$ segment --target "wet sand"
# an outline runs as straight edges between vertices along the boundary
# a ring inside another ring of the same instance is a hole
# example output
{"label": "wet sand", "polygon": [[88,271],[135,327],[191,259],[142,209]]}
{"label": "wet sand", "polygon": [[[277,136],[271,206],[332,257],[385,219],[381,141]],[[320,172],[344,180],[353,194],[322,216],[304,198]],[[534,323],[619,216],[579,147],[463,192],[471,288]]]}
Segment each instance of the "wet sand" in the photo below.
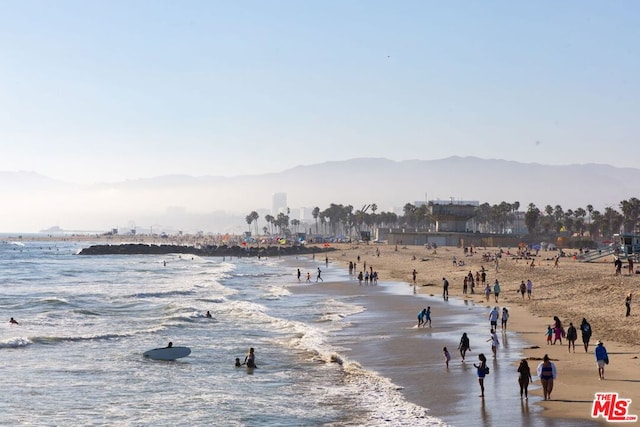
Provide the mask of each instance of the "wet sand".
{"label": "wet sand", "polygon": [[[447,301],[415,292],[412,285],[396,282],[381,282],[376,286],[359,286],[356,280],[297,286],[292,287],[293,292],[309,292],[329,295],[352,296],[354,301],[367,307],[367,311],[350,317],[351,327],[336,335],[338,345],[346,348],[346,358],[389,378],[398,386],[409,401],[430,409],[429,413],[454,426],[474,425],[491,426],[509,426],[518,425],[535,427],[590,426],[601,425],[593,421],[547,417],[542,416],[543,408],[536,404],[541,398],[530,394],[529,400],[520,399],[516,368],[527,344],[516,332],[508,331],[500,334],[501,347],[496,358],[492,357],[489,333],[488,308],[483,304],[451,298]],[[481,399],[478,381],[473,363],[477,363],[480,351],[486,355],[491,372],[485,379],[485,397]],[[417,328],[417,312],[428,305],[432,307],[432,327]],[[472,351],[467,354],[463,363],[457,348],[462,332],[468,332]],[[447,370],[442,350],[446,345],[452,357]],[[540,387],[534,372],[534,381],[529,391]]]}

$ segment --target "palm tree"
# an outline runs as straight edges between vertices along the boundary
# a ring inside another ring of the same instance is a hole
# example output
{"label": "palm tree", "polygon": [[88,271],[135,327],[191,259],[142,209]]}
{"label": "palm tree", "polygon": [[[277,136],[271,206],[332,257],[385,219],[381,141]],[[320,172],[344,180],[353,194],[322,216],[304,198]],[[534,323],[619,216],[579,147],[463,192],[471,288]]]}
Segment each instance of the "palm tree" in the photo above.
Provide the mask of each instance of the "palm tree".
{"label": "palm tree", "polygon": [[524,217],[525,224],[527,228],[530,235],[534,235],[538,221],[540,217],[540,210],[532,203],[530,203]]}
{"label": "palm tree", "polygon": [[624,226],[625,233],[632,233],[636,230],[638,223],[640,215],[640,200],[634,197],[628,200],[624,200],[620,202],[620,207],[622,211],[624,218],[623,222]]}
{"label": "palm tree", "polygon": [[268,214],[264,216],[264,218],[270,226],[270,234],[273,234],[273,227],[275,220],[275,219],[272,215]]}
{"label": "palm tree", "polygon": [[314,207],[312,211],[312,215],[315,221],[316,231],[316,235],[318,232],[318,219],[320,212],[320,208],[318,207]]}

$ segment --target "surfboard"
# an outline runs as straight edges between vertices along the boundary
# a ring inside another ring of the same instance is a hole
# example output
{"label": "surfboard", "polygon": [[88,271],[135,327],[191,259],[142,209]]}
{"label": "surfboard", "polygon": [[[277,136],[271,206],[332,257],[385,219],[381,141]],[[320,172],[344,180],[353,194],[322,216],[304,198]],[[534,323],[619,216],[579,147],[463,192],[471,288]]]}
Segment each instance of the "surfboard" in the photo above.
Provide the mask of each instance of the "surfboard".
{"label": "surfboard", "polygon": [[191,349],[187,347],[181,347],[177,347],[163,348],[158,348],[146,351],[142,355],[151,359],[158,360],[164,360],[169,361],[188,356],[191,352]]}

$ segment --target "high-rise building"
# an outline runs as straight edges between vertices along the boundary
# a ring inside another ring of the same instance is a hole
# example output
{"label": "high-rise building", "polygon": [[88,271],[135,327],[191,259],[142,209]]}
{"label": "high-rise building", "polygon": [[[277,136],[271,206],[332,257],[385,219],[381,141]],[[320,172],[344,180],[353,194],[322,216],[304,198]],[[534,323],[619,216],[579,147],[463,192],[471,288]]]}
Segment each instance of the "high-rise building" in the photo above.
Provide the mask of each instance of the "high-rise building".
{"label": "high-rise building", "polygon": [[287,209],[287,194],[281,192],[279,193],[274,193],[272,196],[272,215],[276,215],[280,213],[286,213]]}

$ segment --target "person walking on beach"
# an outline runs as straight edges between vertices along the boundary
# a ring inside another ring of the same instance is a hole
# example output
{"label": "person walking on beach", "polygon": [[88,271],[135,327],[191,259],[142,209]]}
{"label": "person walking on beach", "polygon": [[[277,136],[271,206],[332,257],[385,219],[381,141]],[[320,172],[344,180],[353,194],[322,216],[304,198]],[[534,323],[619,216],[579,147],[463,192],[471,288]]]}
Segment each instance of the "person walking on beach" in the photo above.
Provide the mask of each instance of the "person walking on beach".
{"label": "person walking on beach", "polygon": [[604,380],[605,365],[609,363],[608,353],[602,342],[598,339],[594,353],[595,355],[596,363],[598,367],[599,380]]}
{"label": "person walking on beach", "polygon": [[444,300],[448,300],[449,293],[448,291],[449,287],[449,283],[447,279],[443,277],[443,298]]}
{"label": "person walking on beach", "polygon": [[451,359],[451,357],[449,351],[448,352],[447,347],[444,347],[443,350],[443,354],[445,361],[447,370],[449,367],[449,362]]}
{"label": "person walking on beach", "polygon": [[323,280],[321,276],[321,270],[318,266],[317,271],[317,275],[316,282],[320,281],[319,280],[323,282]]}
{"label": "person walking on beach", "polygon": [[528,299],[530,300],[532,296],[533,283],[529,278],[526,285],[527,287],[527,291]]}
{"label": "person walking on beach", "polygon": [[570,321],[567,331],[566,336],[568,343],[568,350],[570,353],[573,346],[573,351],[575,354],[575,342],[577,339],[577,331],[574,325]]}
{"label": "person walking on beach", "polygon": [[526,292],[526,285],[524,281],[521,281],[520,287],[519,290],[521,294],[523,300],[524,300],[524,296]]}
{"label": "person walking on beach", "polygon": [[412,274],[413,280],[414,285],[416,283],[417,273],[417,272],[414,268]]}
{"label": "person walking on beach", "polygon": [[311,277],[310,272],[307,272],[306,277],[306,283],[311,283]]}
{"label": "person walking on beach", "polygon": [[301,280],[301,272],[299,268],[297,270],[297,278],[300,283]]}
{"label": "person walking on beach", "polygon": [[480,387],[481,393],[480,397],[484,398],[484,380],[486,373],[487,368],[486,363],[486,356],[481,352],[478,356],[480,363],[478,364],[474,364],[474,366],[477,370],[477,374]]}
{"label": "person walking on beach", "polygon": [[560,345],[562,345],[562,339],[565,335],[565,332],[561,322],[558,316],[554,316],[554,339],[553,344],[555,345],[557,341],[560,341]]}
{"label": "person walking on beach", "polygon": [[615,261],[614,259],[615,273],[614,275],[617,276],[621,275],[622,265],[622,261],[616,256]]}
{"label": "person walking on beach", "polygon": [[430,328],[431,326],[431,308],[432,307],[428,306],[425,312],[424,317],[424,321],[423,326],[424,328],[427,324],[427,322]]}
{"label": "person walking on beach", "polygon": [[478,271],[476,272],[475,281],[471,283],[471,294],[475,294],[475,285],[478,284],[479,286],[480,282],[480,274]]}
{"label": "person walking on beach", "polygon": [[629,293],[626,298],[625,300],[626,312],[626,317],[630,317],[631,307],[632,293]]}
{"label": "person walking on beach", "polygon": [[524,393],[525,400],[528,400],[528,385],[532,380],[530,368],[526,359],[522,359],[518,368],[517,371],[519,374],[518,382],[520,387],[520,398],[522,399]]}
{"label": "person walking on beach", "polygon": [[552,345],[553,329],[551,325],[549,325],[547,330],[545,334],[546,336],[546,341],[547,345]]}
{"label": "person walking on beach", "polygon": [[549,357],[546,353],[543,358],[543,362],[540,363],[537,368],[537,374],[540,379],[543,388],[544,400],[550,400],[550,395],[553,389],[554,380],[557,376],[556,368],[554,363],[550,361]]}
{"label": "person walking on beach", "polygon": [[497,329],[497,322],[499,315],[498,307],[497,306],[492,309],[492,310],[489,315],[490,324],[492,330]]}
{"label": "person walking on beach", "polygon": [[507,322],[509,317],[509,313],[507,308],[505,307],[504,306],[502,310],[501,323],[501,327],[504,332],[507,328]]}
{"label": "person walking on beach", "polygon": [[491,288],[489,284],[486,284],[484,291],[485,296],[487,303],[489,300],[491,292]]}
{"label": "person walking on beach", "polygon": [[423,320],[426,313],[426,309],[422,309],[418,314],[418,323],[417,327],[420,327],[424,322],[424,320]]}
{"label": "person walking on beach", "polygon": [[590,338],[592,334],[592,330],[590,325],[587,321],[586,318],[583,318],[580,327],[582,338],[582,339],[584,346],[585,352],[588,352],[588,349]]}
{"label": "person walking on beach", "polygon": [[465,355],[467,351],[471,351],[470,346],[470,342],[466,332],[462,335],[458,349],[460,350],[460,354],[464,363],[465,360]]}
{"label": "person walking on beach", "polygon": [[491,335],[487,342],[491,341],[491,347],[494,359],[497,355],[497,349],[499,345],[499,340],[496,331],[492,328],[490,333]]}
{"label": "person walking on beach", "polygon": [[494,292],[495,302],[498,303],[499,296],[501,288],[500,289],[500,285],[497,279],[496,279],[494,283],[493,292]]}

